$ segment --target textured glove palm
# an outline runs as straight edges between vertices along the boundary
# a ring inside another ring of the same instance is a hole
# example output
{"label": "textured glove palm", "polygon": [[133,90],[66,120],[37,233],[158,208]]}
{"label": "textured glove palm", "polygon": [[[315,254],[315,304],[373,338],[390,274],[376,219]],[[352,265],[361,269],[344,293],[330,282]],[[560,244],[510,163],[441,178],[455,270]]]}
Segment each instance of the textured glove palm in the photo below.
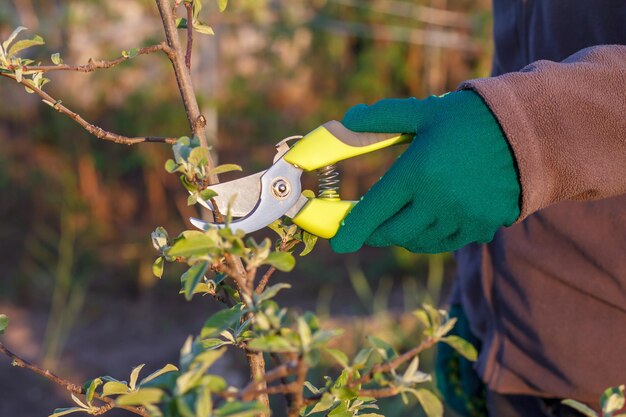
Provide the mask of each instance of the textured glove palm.
{"label": "textured glove palm", "polygon": [[414,98],[382,100],[371,106],[357,105],[347,112],[342,122],[349,129],[362,132],[415,133],[413,142],[388,171],[366,194],[347,216],[337,234],[330,242],[335,252],[354,252],[364,244],[371,246],[402,246],[414,252],[433,253],[455,250],[469,243],[490,241],[499,227],[511,225],[518,218],[520,188],[512,155],[503,133],[491,112],[478,95],[472,91],[466,90],[420,100]]}

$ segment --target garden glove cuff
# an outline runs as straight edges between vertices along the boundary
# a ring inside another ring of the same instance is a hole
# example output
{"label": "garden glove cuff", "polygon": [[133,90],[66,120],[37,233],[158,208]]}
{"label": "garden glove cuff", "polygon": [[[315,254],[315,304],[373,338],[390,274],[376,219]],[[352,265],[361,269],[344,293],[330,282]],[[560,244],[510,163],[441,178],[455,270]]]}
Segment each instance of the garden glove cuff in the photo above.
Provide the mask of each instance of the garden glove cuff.
{"label": "garden glove cuff", "polygon": [[401,246],[413,252],[434,253],[455,250],[469,243],[490,241],[499,227],[512,225],[520,214],[520,187],[513,156],[499,124],[480,96],[470,89],[422,99],[384,99],[371,106],[359,105],[349,109],[342,122],[349,129],[362,132],[414,133],[415,137],[410,146],[352,210],[345,219],[337,234],[330,242],[334,251],[342,253],[355,251],[365,244],[371,246]]}

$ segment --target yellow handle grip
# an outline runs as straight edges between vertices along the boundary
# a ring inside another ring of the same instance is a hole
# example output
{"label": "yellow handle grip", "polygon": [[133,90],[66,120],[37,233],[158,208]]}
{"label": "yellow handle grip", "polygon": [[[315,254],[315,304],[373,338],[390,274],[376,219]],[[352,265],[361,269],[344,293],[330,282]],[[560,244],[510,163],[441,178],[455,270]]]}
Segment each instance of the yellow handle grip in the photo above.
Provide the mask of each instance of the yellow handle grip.
{"label": "yellow handle grip", "polygon": [[330,121],[312,131],[300,140],[284,155],[283,159],[292,164],[307,171],[315,170],[340,161],[395,145],[409,143],[413,138],[412,134],[388,133],[366,133],[354,132],[344,127],[340,122]]}
{"label": "yellow handle grip", "polygon": [[356,201],[332,200],[311,198],[292,220],[297,225],[308,232],[320,237],[327,239],[332,238],[337,232],[344,218],[357,202]]}

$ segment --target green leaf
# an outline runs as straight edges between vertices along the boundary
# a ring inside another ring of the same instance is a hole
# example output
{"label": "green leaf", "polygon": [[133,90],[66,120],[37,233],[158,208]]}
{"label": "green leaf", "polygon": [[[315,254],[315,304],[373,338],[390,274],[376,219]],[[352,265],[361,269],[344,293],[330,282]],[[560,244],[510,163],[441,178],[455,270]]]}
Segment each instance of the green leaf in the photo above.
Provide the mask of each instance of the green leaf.
{"label": "green leaf", "polygon": [[61,57],[60,56],[60,52],[59,54],[58,52],[51,55],[51,60],[55,65],[59,65],[63,64],[63,61]]}
{"label": "green leaf", "polygon": [[213,403],[211,394],[211,390],[205,386],[201,386],[197,391],[197,397],[195,406],[196,410],[195,417],[206,417],[211,415],[213,408]]}
{"label": "green leaf", "polygon": [[192,164],[196,166],[206,165],[210,156],[209,149],[204,147],[199,147],[192,149],[188,157],[187,161]]}
{"label": "green leaf", "polygon": [[220,12],[222,12],[226,9],[228,2],[228,0],[217,0],[218,7]]}
{"label": "green leaf", "polygon": [[9,50],[8,53],[9,56],[13,56],[19,52],[29,47],[41,45],[45,44],[43,38],[38,35],[31,39],[20,40],[14,43]]}
{"label": "green leaf", "polygon": [[600,404],[603,412],[605,416],[610,416],[612,413],[622,409],[625,404],[625,400],[624,393],[625,385],[615,387],[611,387],[605,390],[600,399]]}
{"label": "green leaf", "polygon": [[447,344],[455,350],[461,355],[465,358],[470,361],[476,361],[478,353],[475,347],[470,343],[466,340],[458,336],[454,335],[450,335],[442,338],[441,341]]}
{"label": "green leaf", "polygon": [[349,411],[345,403],[340,403],[337,407],[332,410],[328,415],[328,417],[352,417],[353,413]]}
{"label": "green leaf", "polygon": [[135,391],[122,395],[116,398],[116,404],[123,406],[145,406],[145,405],[158,403],[162,398],[164,394],[163,390],[156,388],[145,388]]}
{"label": "green leaf", "polygon": [[167,172],[171,174],[172,173],[176,172],[180,166],[180,164],[177,164],[174,160],[170,159],[168,159],[165,163],[164,167],[166,171]]}
{"label": "green leaf", "polygon": [[214,247],[216,243],[215,239],[201,232],[199,232],[179,240],[167,251],[167,256],[178,257],[186,257],[204,255],[208,254],[209,248]]}
{"label": "green leaf", "polygon": [[325,411],[331,408],[335,403],[335,397],[328,393],[324,393],[319,401],[315,405],[306,415],[308,415]]}
{"label": "green leaf", "polygon": [[197,202],[198,193],[194,193],[189,195],[187,201],[187,205],[190,206],[195,205]]}
{"label": "green leaf", "polygon": [[287,283],[278,283],[267,288],[260,294],[256,300],[257,303],[260,304],[265,301],[269,300],[275,297],[280,290],[291,288],[291,285]]}
{"label": "green leaf", "polygon": [[102,389],[102,396],[106,396],[124,394],[129,393],[130,389],[126,384],[118,381],[111,381],[105,383]]}
{"label": "green leaf", "polygon": [[200,198],[201,198],[205,201],[207,201],[216,196],[217,196],[217,193],[216,192],[208,188],[201,191],[200,192]]}
{"label": "green leaf", "polygon": [[263,264],[268,264],[273,266],[277,269],[284,272],[288,272],[292,270],[295,266],[296,262],[294,256],[287,252],[271,252],[264,261]]}
{"label": "green leaf", "polygon": [[59,417],[67,415],[72,413],[81,412],[87,413],[90,410],[78,407],[72,407],[70,408],[61,408],[55,409],[53,413],[48,417]]}
{"label": "green leaf", "polygon": [[215,417],[251,417],[257,414],[267,411],[266,407],[261,404],[257,402],[249,402],[245,403],[239,402],[231,402],[225,404],[215,411]]}
{"label": "green leaf", "polygon": [[224,330],[231,327],[237,323],[238,323],[244,312],[242,309],[242,304],[238,304],[228,309],[219,311],[208,318],[203,327],[201,333],[201,338],[204,339],[212,337],[219,334]]}
{"label": "green leaf", "polygon": [[367,337],[369,341],[372,346],[378,349],[379,353],[382,353],[384,360],[389,360],[397,356],[397,353],[393,347],[389,344],[381,339],[371,335]]}
{"label": "green leaf", "polygon": [[160,251],[167,246],[168,242],[168,234],[166,230],[162,227],[157,227],[151,234],[152,243],[156,250]]}
{"label": "green leaf", "polygon": [[167,364],[167,365],[160,369],[154,372],[141,380],[140,385],[139,383],[140,386],[148,382],[153,380],[158,377],[166,373],[171,372],[178,371],[177,367],[171,364]]}
{"label": "green leaf", "polygon": [[9,318],[4,314],[0,314],[0,335],[2,335],[5,331],[9,324]]}
{"label": "green leaf", "polygon": [[318,238],[318,237],[306,231],[302,231],[302,242],[304,243],[305,247],[303,251],[301,252],[299,256],[305,256],[311,252],[314,248],[317,242]]}
{"label": "green leaf", "polygon": [[598,417],[598,414],[596,412],[586,405],[577,401],[571,399],[567,399],[562,401],[561,402],[561,403],[570,407],[576,410],[582,414],[588,417]]}
{"label": "green leaf", "polygon": [[209,262],[199,262],[190,267],[181,277],[181,281],[184,286],[183,289],[186,300],[189,301],[193,298],[194,291],[199,282],[203,279],[209,267]]}
{"label": "green leaf", "polygon": [[348,368],[349,367],[347,355],[342,351],[337,349],[331,348],[326,348],[324,351],[332,356],[338,364],[344,368]]}
{"label": "green leaf", "polygon": [[163,274],[164,268],[164,258],[162,257],[158,257],[154,262],[152,266],[152,271],[155,276],[159,278],[161,278]]}
{"label": "green leaf", "polygon": [[209,174],[222,174],[227,172],[236,171],[242,171],[242,167],[236,164],[223,164],[214,168],[209,171]]}
{"label": "green leaf", "polygon": [[424,411],[428,417],[443,417],[443,406],[441,402],[437,396],[430,391],[422,388],[423,389],[415,389],[411,391],[415,396],[424,410]]}
{"label": "green leaf", "polygon": [[130,376],[129,386],[131,390],[135,390],[138,377],[141,370],[145,365],[146,364],[141,364],[133,369]]}
{"label": "green leaf", "polygon": [[98,378],[96,378],[91,381],[88,385],[85,391],[85,397],[88,404],[91,405],[95,392],[98,386],[102,385],[102,379]]}
{"label": "green leaf", "polygon": [[131,48],[128,52],[128,58],[131,59],[136,57],[137,55],[138,57],[138,52],[139,52],[138,48]]}
{"label": "green leaf", "polygon": [[254,339],[249,342],[248,347],[252,350],[271,352],[281,353],[282,352],[297,352],[298,350],[296,346],[288,339],[284,337],[276,335],[267,335]]}
{"label": "green leaf", "polygon": [[176,27],[179,29],[187,29],[187,27],[188,23],[186,18],[177,18],[176,21]]}
{"label": "green leaf", "polygon": [[27,30],[27,28],[23,26],[20,26],[13,30],[13,31],[9,36],[6,41],[3,42],[2,46],[5,51],[6,51],[11,43],[17,36],[21,31]]}
{"label": "green leaf", "polygon": [[193,23],[193,27],[197,32],[208,35],[214,35],[214,33],[213,29],[209,26],[202,23],[198,21],[194,21]]}

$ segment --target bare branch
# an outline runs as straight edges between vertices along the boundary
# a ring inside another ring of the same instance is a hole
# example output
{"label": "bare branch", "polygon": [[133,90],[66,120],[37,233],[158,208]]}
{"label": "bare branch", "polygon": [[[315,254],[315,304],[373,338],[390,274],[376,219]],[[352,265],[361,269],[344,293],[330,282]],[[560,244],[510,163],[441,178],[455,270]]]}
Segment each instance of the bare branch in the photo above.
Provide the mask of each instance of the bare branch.
{"label": "bare branch", "polygon": [[[21,68],[24,73],[41,72],[45,73],[55,71],[71,71],[88,73],[96,71],[98,69],[105,69],[112,68],[132,58],[129,56],[122,56],[112,60],[97,60],[89,59],[88,63],[83,65],[69,65],[65,64],[44,66],[22,66],[22,67],[11,65],[7,67],[10,70],[15,70]],[[169,48],[165,42],[163,43],[137,49],[137,55],[146,55],[161,51],[165,53],[169,56],[170,52]]]}
{"label": "bare branch", "polygon": [[191,60],[193,41],[193,16],[192,3],[185,3],[185,7],[187,11],[187,43],[185,59],[185,64],[189,71],[191,71]]}
{"label": "bare branch", "polygon": [[268,282],[272,275],[276,272],[276,268],[272,265],[266,272],[261,279],[255,291],[257,294],[261,294],[264,290]]}
{"label": "bare branch", "polygon": [[[84,390],[81,385],[77,385],[60,377],[48,370],[39,367],[21,358],[4,346],[4,344],[0,343],[0,352],[11,359],[14,366],[29,370],[47,379],[64,388],[71,393],[81,395],[85,394]],[[150,417],[146,410],[142,407],[118,406],[115,404],[115,400],[95,394],[94,397],[105,404],[93,412],[94,415],[100,415],[105,413],[114,408],[118,408],[123,409],[143,417]]]}
{"label": "bare branch", "polygon": [[41,97],[44,102],[63,114],[69,117],[84,128],[87,131],[100,139],[126,145],[132,145],[147,142],[155,142],[172,144],[176,142],[177,138],[153,137],[128,137],[115,133],[107,131],[98,126],[92,124],[88,122],[77,113],[69,109],[60,102],[41,89],[35,86],[30,80],[23,78],[18,82],[15,75],[4,72],[0,72],[0,76],[8,77],[16,81],[20,84],[28,88]]}

